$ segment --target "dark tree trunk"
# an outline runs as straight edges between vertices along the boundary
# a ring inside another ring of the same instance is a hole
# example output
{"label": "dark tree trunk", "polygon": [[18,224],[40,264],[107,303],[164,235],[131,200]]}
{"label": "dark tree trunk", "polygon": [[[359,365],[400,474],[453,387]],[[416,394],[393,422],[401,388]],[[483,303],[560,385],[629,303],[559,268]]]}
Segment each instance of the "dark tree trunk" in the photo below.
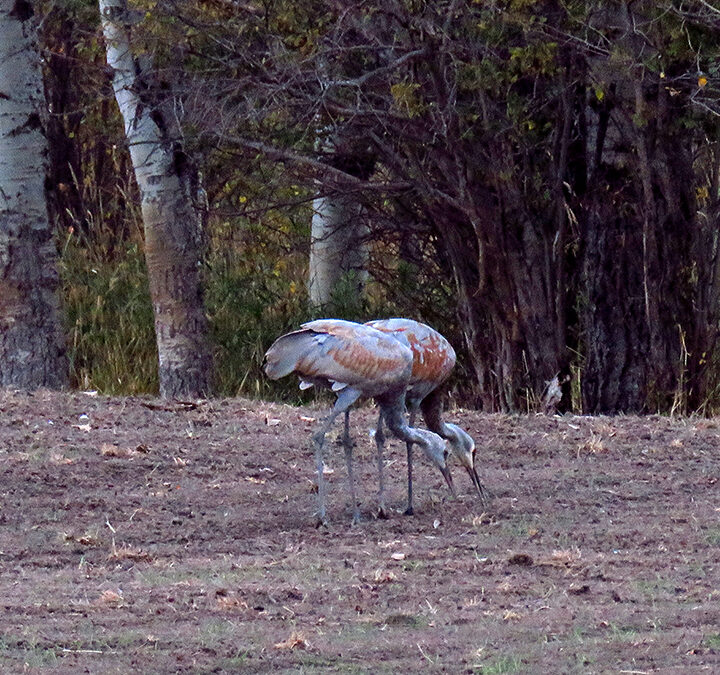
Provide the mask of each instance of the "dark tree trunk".
{"label": "dark tree trunk", "polygon": [[518,195],[504,197],[502,209],[493,209],[493,198],[488,191],[482,215],[477,216],[475,225],[458,212],[452,220],[452,210],[445,207],[434,210],[433,219],[442,234],[442,245],[450,262],[458,296],[458,308],[471,366],[475,374],[483,409],[490,411],[525,411],[538,408],[545,386],[563,369],[565,342],[557,330],[564,331],[565,323],[557,321],[555,266],[548,253],[544,231],[532,223],[523,220],[526,216],[518,206]]}
{"label": "dark tree trunk", "polygon": [[584,413],[640,412],[645,408],[647,383],[646,357],[649,346],[643,291],[643,270],[637,254],[642,250],[642,228],[637,215],[629,206],[637,201],[638,195],[633,189],[633,182],[627,174],[618,175],[608,169],[596,174],[593,181],[596,188],[590,191],[585,201],[584,250],[581,275],[582,293],[579,316],[582,328],[581,337],[585,359],[582,375],[582,404]]}
{"label": "dark tree trunk", "polygon": [[[694,330],[688,337],[687,387],[688,394],[687,407],[688,411],[704,411],[709,401],[718,378],[713,358],[718,342],[720,322],[720,195],[717,184],[712,192],[717,196],[709,200],[707,207],[700,213],[697,226],[697,235],[694,241],[693,259],[706,262],[703,266],[698,265],[698,273],[693,305],[696,311]],[[718,153],[715,169],[717,180],[720,180],[720,153]]]}
{"label": "dark tree trunk", "polygon": [[[596,156],[600,162],[590,182],[595,186],[586,199],[581,325],[586,352],[583,380],[583,411],[594,413],[687,410],[688,399],[687,356],[698,353],[716,331],[693,306],[693,275],[689,266],[698,236],[702,239],[703,229],[698,226],[693,184],[694,176],[689,138],[677,121],[685,112],[683,105],[670,108],[664,83],[656,76],[648,76],[646,81],[623,82],[614,88],[614,108],[599,110]],[[706,251],[695,260],[696,272],[705,276],[709,256]]]}

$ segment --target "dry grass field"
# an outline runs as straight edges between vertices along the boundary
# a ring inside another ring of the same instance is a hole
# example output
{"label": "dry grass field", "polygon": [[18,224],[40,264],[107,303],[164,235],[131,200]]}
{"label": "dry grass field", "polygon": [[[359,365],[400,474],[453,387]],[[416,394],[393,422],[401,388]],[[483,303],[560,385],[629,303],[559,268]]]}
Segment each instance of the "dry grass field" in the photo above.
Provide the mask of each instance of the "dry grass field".
{"label": "dry grass field", "polygon": [[506,416],[451,410],[446,417],[464,426],[477,440],[480,475],[496,497],[485,510],[471,493],[471,481],[456,463],[452,467],[460,498],[451,500],[440,475],[418,456],[415,517],[404,516],[405,472],[404,445],[393,441],[388,450],[389,503],[395,509],[388,520],[374,520],[376,485],[374,445],[368,434],[376,418],[370,406],[351,416],[364,523],[351,528],[342,450],[333,439],[329,451],[329,528],[314,528],[314,466],[309,433],[322,408],[301,408],[237,399],[178,405],[157,400],[39,392],[34,395],[0,391],[0,671],[4,673],[490,673],[675,673],[720,672],[720,429],[716,420],[646,417]]}

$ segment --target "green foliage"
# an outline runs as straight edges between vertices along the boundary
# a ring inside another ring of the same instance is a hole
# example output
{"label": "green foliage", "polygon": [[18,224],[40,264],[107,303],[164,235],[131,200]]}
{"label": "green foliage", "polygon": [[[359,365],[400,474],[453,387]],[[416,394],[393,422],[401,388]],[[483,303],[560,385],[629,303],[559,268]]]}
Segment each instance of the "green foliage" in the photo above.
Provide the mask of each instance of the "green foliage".
{"label": "green foliage", "polygon": [[219,395],[273,396],[296,400],[297,383],[290,378],[274,383],[265,377],[261,368],[264,353],[276,337],[309,319],[303,276],[306,265],[298,256],[275,257],[268,242],[260,238],[254,251],[241,248],[218,250],[211,254],[206,295],[206,304],[211,326],[211,334],[215,355],[217,391]]}
{"label": "green foliage", "polygon": [[421,114],[424,108],[419,95],[420,84],[411,82],[401,82],[390,85],[390,89],[394,102],[394,108],[396,113],[401,116],[405,116],[411,119]]}
{"label": "green foliage", "polygon": [[488,664],[484,665],[475,666],[475,672],[484,675],[494,675],[518,673],[525,670],[522,658],[516,655],[504,655],[492,659]]}
{"label": "green foliage", "polygon": [[95,389],[107,394],[152,393],[157,391],[157,357],[153,325],[153,318],[143,254],[137,245],[128,243],[123,253],[111,260],[107,260],[107,251],[72,234],[67,237],[60,260],[61,287],[72,383],[83,389]]}
{"label": "green foliage", "polygon": [[357,270],[350,270],[343,275],[333,290],[332,295],[333,316],[353,321],[362,321],[367,320],[368,314],[368,303],[359,290],[362,286],[361,275]]}
{"label": "green foliage", "polygon": [[556,42],[541,42],[524,46],[512,47],[510,50],[510,63],[513,74],[513,78],[529,74],[544,75],[550,76],[554,74],[556,65],[555,63],[558,46]]}
{"label": "green foliage", "polygon": [[[109,394],[157,393],[157,356],[147,275],[141,244],[128,244],[110,254],[108,243],[68,234],[63,244],[60,263],[63,303],[73,386]],[[278,335],[308,319],[303,281],[305,266],[300,256],[284,256],[272,243],[266,232],[245,223],[232,231],[233,238],[245,239],[244,245],[231,245],[221,240],[220,229],[214,229],[215,237],[206,276],[206,303],[215,355],[218,391],[220,395],[278,396],[294,400],[297,384],[289,379],[274,384],[264,377],[261,369],[263,353]]]}

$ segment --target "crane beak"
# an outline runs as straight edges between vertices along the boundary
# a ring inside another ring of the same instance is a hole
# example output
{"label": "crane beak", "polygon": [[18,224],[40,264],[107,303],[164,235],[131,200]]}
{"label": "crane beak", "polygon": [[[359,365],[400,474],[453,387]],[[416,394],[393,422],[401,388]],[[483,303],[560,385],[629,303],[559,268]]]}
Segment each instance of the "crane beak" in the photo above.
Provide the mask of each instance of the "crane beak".
{"label": "crane beak", "polygon": [[471,479],[479,497],[483,503],[488,503],[490,498],[490,494],[488,490],[482,484],[480,480],[477,472],[474,466],[470,467],[465,467]]}
{"label": "crane beak", "polygon": [[456,494],[454,487],[453,481],[449,470],[446,465],[445,467],[440,469],[445,480],[454,498]]}

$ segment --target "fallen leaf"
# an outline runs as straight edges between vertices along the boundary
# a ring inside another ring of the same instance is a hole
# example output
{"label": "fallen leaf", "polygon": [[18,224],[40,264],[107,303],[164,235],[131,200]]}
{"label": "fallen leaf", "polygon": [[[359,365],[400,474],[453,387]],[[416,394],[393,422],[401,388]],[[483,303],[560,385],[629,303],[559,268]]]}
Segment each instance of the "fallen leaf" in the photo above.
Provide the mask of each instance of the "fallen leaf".
{"label": "fallen leaf", "polygon": [[507,610],[504,615],[503,618],[504,621],[519,620],[522,618],[522,614],[519,613],[512,610]]}
{"label": "fallen leaf", "polygon": [[97,602],[100,604],[117,605],[123,603],[123,599],[122,595],[112,590],[109,589],[102,592]]}
{"label": "fallen leaf", "polygon": [[569,566],[579,561],[581,557],[581,554],[579,550],[555,550],[549,559],[544,560],[538,563],[538,564],[558,567]]}
{"label": "fallen leaf", "polygon": [[294,632],[286,640],[274,644],[275,648],[280,650],[307,649],[309,645],[302,633]]}
{"label": "fallen leaf", "polygon": [[112,549],[109,557],[110,559],[119,560],[126,560],[150,562],[152,559],[150,555],[141,549],[137,549],[129,546],[123,545],[116,547],[113,541]]}
{"label": "fallen leaf", "polygon": [[391,571],[387,570],[383,570],[377,569],[374,574],[374,583],[386,583],[394,581],[397,579],[396,575]]}
{"label": "fallen leaf", "polygon": [[494,522],[493,516],[484,512],[477,516],[473,516],[470,521],[474,527],[478,527],[482,525],[491,524]]}
{"label": "fallen leaf", "polygon": [[103,443],[100,448],[100,454],[104,456],[110,457],[127,458],[135,456],[137,452],[130,448],[120,447],[107,443]]}
{"label": "fallen leaf", "polygon": [[64,533],[63,536],[65,541],[78,543],[84,546],[91,547],[96,547],[100,546],[100,541],[95,537],[91,535],[82,535],[78,537],[72,534],[68,533]]}
{"label": "fallen leaf", "polygon": [[218,596],[216,599],[217,608],[222,610],[241,609],[249,609],[248,603],[234,596]]}

